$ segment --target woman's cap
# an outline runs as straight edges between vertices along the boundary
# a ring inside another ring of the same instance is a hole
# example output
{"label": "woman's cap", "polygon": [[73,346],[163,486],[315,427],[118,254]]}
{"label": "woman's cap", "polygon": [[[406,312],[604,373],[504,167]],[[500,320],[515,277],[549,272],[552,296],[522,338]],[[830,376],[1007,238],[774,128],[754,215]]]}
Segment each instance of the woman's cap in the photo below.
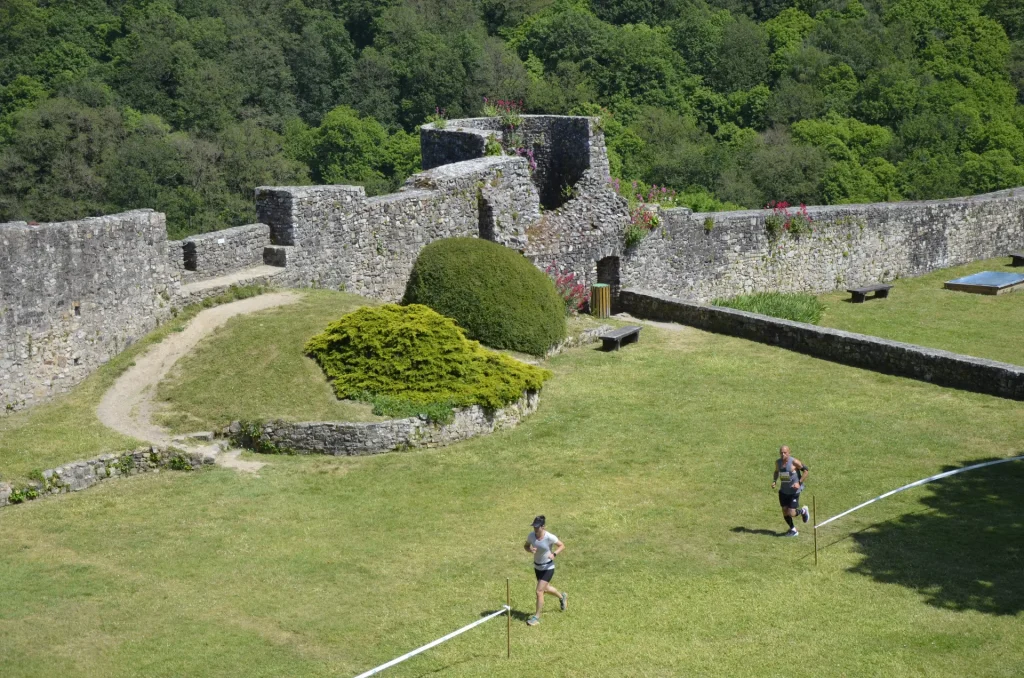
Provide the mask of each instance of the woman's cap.
{"label": "woman's cap", "polygon": [[536,528],[537,527],[543,527],[545,524],[545,515],[539,515],[534,518],[532,523],[532,527]]}

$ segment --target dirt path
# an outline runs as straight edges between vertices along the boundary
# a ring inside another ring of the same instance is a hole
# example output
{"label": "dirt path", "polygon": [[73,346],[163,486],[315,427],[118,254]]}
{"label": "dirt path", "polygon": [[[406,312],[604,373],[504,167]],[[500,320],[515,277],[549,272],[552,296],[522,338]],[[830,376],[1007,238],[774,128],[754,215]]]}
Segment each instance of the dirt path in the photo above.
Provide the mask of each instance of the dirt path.
{"label": "dirt path", "polygon": [[200,313],[180,332],[171,334],[136,360],[134,365],[125,372],[104,395],[97,409],[97,416],[103,424],[121,433],[153,444],[166,446],[172,442],[170,433],[152,422],[153,400],[156,385],[164,378],[176,362],[194,348],[198,342],[232,317],[292,303],[301,299],[300,295],[288,292],[266,294],[204,310]]}

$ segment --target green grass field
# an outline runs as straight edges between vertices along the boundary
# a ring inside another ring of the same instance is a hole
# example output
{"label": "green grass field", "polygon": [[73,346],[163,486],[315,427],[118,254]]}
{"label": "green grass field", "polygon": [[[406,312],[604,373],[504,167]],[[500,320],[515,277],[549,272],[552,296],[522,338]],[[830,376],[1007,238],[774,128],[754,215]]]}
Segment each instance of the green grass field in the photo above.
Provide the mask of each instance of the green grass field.
{"label": "green grass field", "polygon": [[299,302],[268,313],[232,318],[175,365],[170,375],[157,388],[157,398],[165,408],[157,421],[178,433],[222,428],[233,420],[348,421],[373,421],[383,419],[373,416],[370,405],[337,399],[319,366],[302,353],[308,339],[342,316],[370,302],[365,298],[337,292],[307,291]]}
{"label": "green grass field", "polygon": [[[506,576],[513,589],[512,660],[505,659],[505,619],[497,619],[384,673],[391,676],[672,675],[757,676],[1017,676],[1024,661],[1024,531],[1019,518],[1024,492],[1024,466],[1017,461],[895,496],[821,530],[820,566],[814,567],[809,528],[794,540],[774,537],[784,527],[770,482],[777,445],[785,443],[813,470],[809,487],[821,519],[903,484],[957,465],[1024,452],[1024,404],[849,368],[740,339],[648,328],[640,343],[610,355],[587,347],[558,356],[539,411],[515,430],[445,448],[362,458],[270,457],[257,477],[222,469],[134,478],[54,500],[30,503],[0,511],[0,661],[5,676],[352,676],[471,622],[504,602]],[[551,602],[540,626],[527,628],[534,580],[522,543],[537,512],[567,545],[554,584],[570,592],[570,610],[562,615]]]}
{"label": "green grass field", "polygon": [[[31,472],[55,467],[61,464],[110,452],[121,452],[144,444],[106,427],[96,417],[95,410],[104,394],[137,357],[173,332],[179,331],[207,305],[197,304],[181,310],[174,318],[155,329],[136,343],[113,358],[68,393],[26,410],[11,414],[0,414],[0,479],[18,482],[24,481]],[[245,287],[232,289],[205,303],[212,305],[249,297],[264,292],[264,288]],[[349,295],[336,295],[336,303],[345,303],[343,299],[356,299]]]}
{"label": "green grass field", "polygon": [[1024,366],[1024,293],[1018,292],[995,296],[973,294],[942,289],[945,281],[983,271],[1020,272],[1024,269],[1009,267],[1009,257],[1002,257],[937,271],[918,277],[897,280],[887,299],[854,304],[849,302],[850,293],[840,292],[821,295],[827,309],[819,324],[826,326]]}

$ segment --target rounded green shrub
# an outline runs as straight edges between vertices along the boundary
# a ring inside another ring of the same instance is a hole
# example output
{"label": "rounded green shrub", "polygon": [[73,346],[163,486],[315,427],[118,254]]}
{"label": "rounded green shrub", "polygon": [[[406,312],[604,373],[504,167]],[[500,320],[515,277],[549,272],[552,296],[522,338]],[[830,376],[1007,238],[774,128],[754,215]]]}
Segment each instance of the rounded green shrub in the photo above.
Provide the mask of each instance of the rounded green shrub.
{"label": "rounded green shrub", "polygon": [[433,242],[423,249],[414,265],[403,299],[404,304],[423,304],[456,321],[470,337],[492,348],[508,349],[541,356],[566,335],[565,305],[549,277],[516,251],[492,242],[476,238],[452,238]]}
{"label": "rounded green shrub", "polygon": [[438,420],[438,406],[450,413],[451,407],[476,405],[496,409],[518,400],[525,391],[538,391],[551,373],[484,348],[478,342],[469,340],[455,322],[422,305],[401,306],[391,304],[378,307],[366,307],[344,316],[307,342],[305,352],[315,359],[330,379],[338,397],[370,401],[393,417],[423,413]]}

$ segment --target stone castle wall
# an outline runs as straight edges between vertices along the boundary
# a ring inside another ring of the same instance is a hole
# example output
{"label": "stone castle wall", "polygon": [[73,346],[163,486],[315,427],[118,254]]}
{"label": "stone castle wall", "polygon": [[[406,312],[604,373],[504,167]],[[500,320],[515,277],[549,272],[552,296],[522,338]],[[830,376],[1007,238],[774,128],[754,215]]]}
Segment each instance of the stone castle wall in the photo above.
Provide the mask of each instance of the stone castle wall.
{"label": "stone castle wall", "polygon": [[361,187],[260,187],[256,192],[257,210],[260,220],[270,225],[271,239],[287,262],[286,272],[275,278],[276,284],[340,289],[388,301],[400,300],[416,256],[425,245],[437,239],[452,237],[477,237],[483,231],[490,231],[497,241],[514,246],[525,244],[526,225],[538,218],[537,195],[530,178],[526,160],[512,157],[488,157],[440,167],[413,176],[397,193],[367,199]]}
{"label": "stone castle wall", "polygon": [[[610,189],[607,150],[598,120],[584,117],[525,116],[514,135],[496,119],[449,120],[443,130],[428,124],[420,131],[424,171],[411,177],[397,193],[371,198],[358,186],[259,187],[255,193],[259,223],[168,242],[163,215],[145,210],[60,224],[3,224],[0,232],[0,407],[16,409],[64,391],[171,314],[171,308],[215,294],[233,280],[270,281],[276,286],[342,289],[389,302],[400,298],[416,256],[429,241],[456,236],[483,237],[519,250],[542,269],[556,263],[561,271],[575,271],[586,285],[601,282],[649,290],[657,294],[700,301],[760,290],[823,292],[850,285],[916,275],[941,267],[999,255],[1024,247],[1024,189],[941,201],[809,208],[814,221],[814,234],[768,238],[764,210],[695,215],[684,209],[662,210],[660,226],[638,245],[626,249],[622,236],[630,217],[626,202]],[[485,156],[490,138],[531,151],[535,169],[522,156]]]}
{"label": "stone castle wall", "polygon": [[980,259],[1002,256],[1024,247],[1024,189],[1013,189],[984,195],[933,201],[813,207],[807,209],[813,220],[813,233],[769,238],[765,225],[766,211],[753,211],[692,214],[687,210],[662,210],[662,225],[628,253],[623,264],[623,285],[675,297],[703,301],[757,291],[821,292],[911,276]]}
{"label": "stone castle wall", "polygon": [[170,316],[170,298],[179,282],[167,262],[167,242],[164,215],[148,209],[71,222],[31,225],[19,221],[0,225],[0,408],[9,411],[31,405],[70,388],[103,363]]}
{"label": "stone castle wall", "polygon": [[269,243],[270,229],[266,224],[256,223],[188,237],[180,241],[168,241],[168,262],[170,267],[180,274],[183,283],[201,280],[231,273],[238,270],[263,264],[265,249]]}

